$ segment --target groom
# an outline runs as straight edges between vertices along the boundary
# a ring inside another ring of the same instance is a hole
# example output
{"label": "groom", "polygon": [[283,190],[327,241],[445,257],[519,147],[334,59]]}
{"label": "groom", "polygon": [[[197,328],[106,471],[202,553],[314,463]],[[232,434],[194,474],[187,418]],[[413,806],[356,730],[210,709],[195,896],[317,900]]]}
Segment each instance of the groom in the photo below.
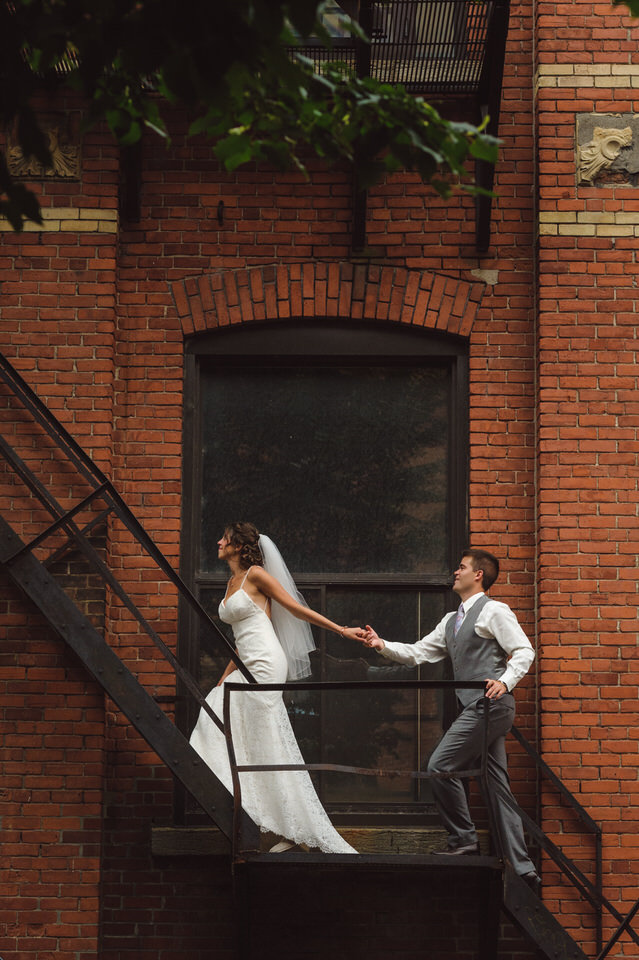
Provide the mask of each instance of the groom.
{"label": "groom", "polygon": [[[485,681],[485,695],[481,690],[457,689],[461,711],[432,754],[428,766],[429,773],[449,773],[470,768],[481,754],[484,730],[482,696],[489,699],[489,721],[487,769],[489,784],[496,783],[511,796],[504,740],[514,721],[515,703],[512,691],[528,670],[534,658],[534,652],[514,613],[506,604],[490,599],[486,593],[498,577],[499,562],[492,554],[480,549],[467,549],[454,575],[453,589],[461,601],[458,611],[446,615],[433,631],[414,644],[392,643],[383,640],[369,625],[364,643],[390,659],[409,666],[451,658],[455,681]],[[464,787],[460,778],[440,779],[433,778],[432,788],[440,816],[448,830],[448,846],[439,854],[453,856],[479,853],[477,833],[471,819]],[[526,848],[521,819],[495,792],[496,814],[504,855],[518,874],[536,891],[541,883]]]}

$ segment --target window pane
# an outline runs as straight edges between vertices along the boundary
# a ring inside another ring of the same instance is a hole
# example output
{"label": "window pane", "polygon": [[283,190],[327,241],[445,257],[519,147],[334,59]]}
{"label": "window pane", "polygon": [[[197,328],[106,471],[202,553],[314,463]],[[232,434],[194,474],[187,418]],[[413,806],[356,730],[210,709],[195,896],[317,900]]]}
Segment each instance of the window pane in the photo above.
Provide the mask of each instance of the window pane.
{"label": "window pane", "polygon": [[[326,739],[338,762],[387,770],[412,771],[418,765],[417,730],[417,691],[394,688],[390,690],[351,691],[349,695],[328,693],[325,699],[325,723]],[[397,592],[352,591],[330,591],[327,598],[327,616],[340,623],[369,623],[382,629],[381,624],[393,623],[399,636],[414,639],[417,628],[417,595],[415,591]],[[392,663],[360,644],[329,633],[326,640],[327,679],[341,679],[346,664],[354,678],[365,680],[404,680],[417,678],[417,671]],[[332,775],[326,786],[325,799],[331,801],[408,802],[416,799],[416,781],[406,777],[395,778],[347,775]]]}
{"label": "window pane", "polygon": [[[205,696],[216,685],[229,661],[229,657],[221,642],[219,643],[201,628],[199,632],[198,683]],[[231,627],[223,622],[219,617],[218,612],[219,605],[224,596],[225,587],[200,590],[200,601],[218,627],[233,646],[234,642]]]}
{"label": "window pane", "polygon": [[[430,756],[442,736],[447,714],[454,710],[454,696],[441,690],[427,690],[419,692],[419,761],[420,769],[425,770]],[[431,591],[420,593],[420,620],[418,633],[420,638],[430,632],[442,618],[446,611],[446,592],[436,592]],[[422,664],[419,669],[420,679],[431,681],[452,679],[449,659],[435,664]],[[423,801],[432,802],[432,793],[430,781],[422,780],[419,787],[419,798]]]}
{"label": "window pane", "polygon": [[219,571],[216,543],[226,523],[237,519],[250,520],[276,540],[291,571],[304,572],[442,573],[447,567],[447,492],[449,368],[432,364],[425,366],[317,366],[205,367],[202,379],[202,478],[201,571]]}
{"label": "window pane", "polygon": [[[414,642],[442,617],[449,592],[446,583],[463,528],[465,447],[463,442],[465,366],[456,345],[406,338],[406,332],[385,332],[394,342],[379,342],[379,330],[358,334],[362,346],[332,340],[324,327],[316,333],[320,354],[313,357],[314,342],[304,327],[293,348],[303,359],[289,353],[296,331],[272,333],[280,338],[266,356],[260,354],[262,340],[248,350],[232,343],[197,355],[191,389],[192,429],[186,431],[193,455],[186,476],[192,555],[189,565],[196,593],[215,618],[229,569],[217,560],[217,541],[228,521],[250,520],[275,540],[310,606],[340,623],[373,623],[387,639]],[[298,687],[284,693],[291,723],[306,762],[328,762],[398,771],[422,770],[440,736],[451,698],[431,690],[303,691]],[[429,781],[320,772],[312,775],[321,798],[337,814],[360,810],[375,815],[396,805],[421,812],[432,799]],[[329,632],[314,631],[319,648],[312,656],[313,680],[441,679],[447,675],[442,663],[411,670]],[[193,631],[186,641],[204,693],[218,682],[229,658],[216,640]],[[231,628],[217,622],[232,643]]]}

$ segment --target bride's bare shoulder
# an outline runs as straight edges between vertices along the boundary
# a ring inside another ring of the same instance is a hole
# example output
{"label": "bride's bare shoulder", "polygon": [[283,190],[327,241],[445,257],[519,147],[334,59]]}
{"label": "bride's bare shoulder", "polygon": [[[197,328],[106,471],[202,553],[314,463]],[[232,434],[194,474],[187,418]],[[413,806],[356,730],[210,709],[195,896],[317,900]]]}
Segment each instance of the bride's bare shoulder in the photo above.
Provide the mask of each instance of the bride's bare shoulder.
{"label": "bride's bare shoulder", "polygon": [[277,583],[274,577],[265,570],[262,566],[255,565],[251,567],[247,576],[250,581],[259,587],[262,585]]}

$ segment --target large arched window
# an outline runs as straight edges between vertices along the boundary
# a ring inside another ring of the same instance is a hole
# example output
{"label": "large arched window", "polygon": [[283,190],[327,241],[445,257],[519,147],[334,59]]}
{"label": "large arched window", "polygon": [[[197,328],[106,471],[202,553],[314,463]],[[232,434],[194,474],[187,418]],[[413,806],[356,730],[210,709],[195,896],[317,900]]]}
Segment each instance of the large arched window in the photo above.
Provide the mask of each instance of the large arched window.
{"label": "large arched window", "polygon": [[[467,355],[465,340],[407,327],[306,321],[229,328],[192,339],[186,348],[183,563],[184,576],[215,616],[229,571],[218,562],[216,543],[228,521],[249,519],[276,541],[309,604],[339,623],[372,623],[386,638],[412,642],[430,630],[451,605],[450,576],[465,543],[467,471]],[[291,717],[306,760],[413,770],[423,764],[441,732],[445,705],[440,695],[398,690],[360,695],[299,692],[288,697]],[[401,778],[348,777],[330,773],[317,779],[322,801],[341,814],[424,813],[431,798],[427,783]],[[404,679],[418,675],[333,634],[317,631],[314,679]],[[204,646],[186,612],[181,621],[180,654],[208,692],[226,665],[224,654]],[[422,679],[442,677],[441,667],[421,668]],[[188,727],[195,723],[193,715],[182,718]]]}

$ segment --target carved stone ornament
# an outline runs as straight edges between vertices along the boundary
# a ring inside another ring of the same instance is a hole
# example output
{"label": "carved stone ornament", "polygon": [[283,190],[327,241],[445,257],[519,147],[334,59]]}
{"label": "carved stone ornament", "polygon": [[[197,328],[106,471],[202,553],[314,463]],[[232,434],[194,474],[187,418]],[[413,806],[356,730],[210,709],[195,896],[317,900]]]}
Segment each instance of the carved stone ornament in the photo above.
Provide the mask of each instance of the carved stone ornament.
{"label": "carved stone ornament", "polygon": [[14,177],[45,179],[80,179],[80,149],[78,145],[68,142],[62,131],[62,123],[54,121],[42,123],[42,128],[48,137],[48,144],[52,159],[52,165],[46,169],[33,157],[25,157],[19,145],[9,140],[7,152],[7,161],[10,173]]}
{"label": "carved stone ornament", "polygon": [[619,155],[622,148],[630,147],[633,139],[632,128],[629,126],[622,129],[597,127],[594,128],[591,141],[585,145],[579,148],[579,173],[581,182],[592,183],[602,171],[610,167]]}

